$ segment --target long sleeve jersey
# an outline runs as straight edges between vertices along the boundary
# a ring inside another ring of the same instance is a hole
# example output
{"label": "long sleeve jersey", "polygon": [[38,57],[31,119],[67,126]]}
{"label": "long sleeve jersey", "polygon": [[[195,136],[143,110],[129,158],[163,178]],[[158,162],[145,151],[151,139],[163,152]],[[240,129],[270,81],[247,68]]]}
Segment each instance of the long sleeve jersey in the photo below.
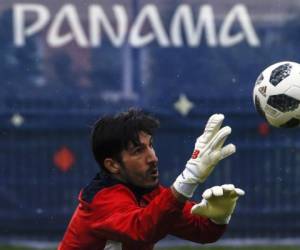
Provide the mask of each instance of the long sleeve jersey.
{"label": "long sleeve jersey", "polygon": [[126,250],[148,250],[153,249],[154,244],[168,235],[173,235],[180,238],[200,243],[210,243],[215,241],[221,237],[225,230],[226,225],[218,225],[212,222],[209,219],[191,215],[190,210],[194,203],[189,201],[184,203],[180,202],[175,198],[170,189],[159,186],[152,190],[140,189],[117,181],[106,175],[98,174],[90,184],[79,193],[79,204],[76,209],[69,224],[62,241],[57,250],[99,250],[106,249],[115,250],[119,249]]}

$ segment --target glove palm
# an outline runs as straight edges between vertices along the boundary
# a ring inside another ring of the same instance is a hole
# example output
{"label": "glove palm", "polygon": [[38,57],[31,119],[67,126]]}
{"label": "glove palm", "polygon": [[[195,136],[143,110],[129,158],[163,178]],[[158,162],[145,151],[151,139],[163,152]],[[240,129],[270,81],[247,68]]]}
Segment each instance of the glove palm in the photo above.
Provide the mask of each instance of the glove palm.
{"label": "glove palm", "polygon": [[225,184],[225,185],[213,187],[204,191],[202,195],[203,199],[200,203],[193,206],[191,210],[192,214],[201,216],[209,218],[213,221],[218,224],[227,224],[229,221],[234,210],[236,206],[237,199],[245,194],[245,193],[242,189],[236,188],[231,184]]}

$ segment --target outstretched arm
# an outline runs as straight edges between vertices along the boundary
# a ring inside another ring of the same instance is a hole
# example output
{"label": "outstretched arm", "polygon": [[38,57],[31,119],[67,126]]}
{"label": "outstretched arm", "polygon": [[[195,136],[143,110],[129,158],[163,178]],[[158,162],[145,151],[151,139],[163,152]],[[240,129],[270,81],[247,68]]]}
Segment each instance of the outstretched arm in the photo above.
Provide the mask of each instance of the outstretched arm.
{"label": "outstretched arm", "polygon": [[179,238],[191,241],[198,243],[211,243],[216,241],[222,236],[226,229],[227,225],[219,225],[213,222],[209,219],[202,216],[196,216],[191,213],[191,208],[196,204],[193,202],[187,200],[180,216],[176,219],[176,223],[174,222],[171,229],[170,234]]}
{"label": "outstretched arm", "polygon": [[240,196],[244,195],[244,191],[238,188],[236,188],[231,184],[224,184],[226,185],[212,187],[204,191],[202,201],[198,204],[187,201],[181,215],[172,228],[171,234],[184,239],[200,243],[209,243],[218,240],[223,234],[235,208],[237,200]]}
{"label": "outstretched arm", "polygon": [[137,203],[132,193],[127,189],[120,185],[111,192],[107,189],[106,191],[99,194],[101,197],[97,203],[95,202],[93,206],[93,214],[95,217],[92,221],[91,227],[96,235],[116,241],[142,243],[154,243],[167,235],[172,222],[181,214],[184,204],[178,201],[174,196],[169,188],[161,190],[149,204],[145,207],[140,207]]}

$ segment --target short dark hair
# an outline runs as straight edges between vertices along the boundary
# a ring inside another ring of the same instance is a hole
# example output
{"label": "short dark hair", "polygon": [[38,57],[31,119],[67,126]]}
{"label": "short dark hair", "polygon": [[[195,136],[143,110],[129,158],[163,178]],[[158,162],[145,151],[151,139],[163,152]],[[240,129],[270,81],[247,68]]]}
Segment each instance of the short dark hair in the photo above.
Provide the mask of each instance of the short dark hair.
{"label": "short dark hair", "polygon": [[112,158],[120,162],[121,162],[121,151],[127,149],[130,142],[137,146],[140,143],[139,138],[139,132],[144,132],[152,136],[154,132],[159,126],[159,121],[151,115],[145,113],[141,110],[136,108],[130,108],[128,111],[120,113],[114,116],[112,115],[105,116],[99,119],[94,125],[92,132],[92,149],[94,157],[101,169],[105,170],[104,163],[105,158]]}

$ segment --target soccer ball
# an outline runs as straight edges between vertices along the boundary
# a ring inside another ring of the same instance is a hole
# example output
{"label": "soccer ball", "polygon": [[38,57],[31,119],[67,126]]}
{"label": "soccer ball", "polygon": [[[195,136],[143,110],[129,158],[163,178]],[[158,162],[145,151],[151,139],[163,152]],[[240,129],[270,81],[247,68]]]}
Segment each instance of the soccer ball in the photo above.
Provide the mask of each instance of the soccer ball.
{"label": "soccer ball", "polygon": [[300,64],[295,62],[283,61],[284,62],[279,62],[272,65],[263,70],[256,80],[253,92],[253,99],[256,109],[267,121],[271,126],[289,128],[298,126],[300,123],[300,106],[299,108],[300,100]]}

